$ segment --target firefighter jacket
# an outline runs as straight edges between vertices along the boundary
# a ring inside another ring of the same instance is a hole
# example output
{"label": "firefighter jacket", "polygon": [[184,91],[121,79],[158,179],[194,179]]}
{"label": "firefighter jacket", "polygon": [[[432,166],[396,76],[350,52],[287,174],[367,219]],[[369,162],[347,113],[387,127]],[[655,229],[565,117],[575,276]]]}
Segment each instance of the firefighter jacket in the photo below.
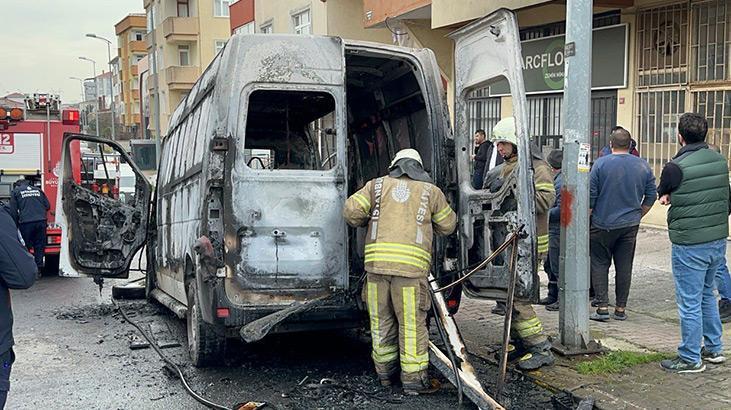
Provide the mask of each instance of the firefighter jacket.
{"label": "firefighter jacket", "polygon": [[40,189],[28,183],[28,181],[23,181],[12,191],[9,204],[9,208],[11,216],[17,224],[42,221],[47,221],[47,212],[50,208],[50,204],[44,192]]}
{"label": "firefighter jacket", "polygon": [[412,180],[406,176],[395,178],[385,176],[370,181],[361,189],[346,200],[343,215],[349,225],[355,227],[368,226],[365,249],[365,270],[370,273],[415,278],[427,277],[432,261],[432,246],[433,232],[439,235],[447,235],[455,230],[457,219],[456,215],[447,202],[444,194],[439,188],[430,183]]}
{"label": "firefighter jacket", "polygon": [[[546,161],[534,156],[532,162],[534,170],[536,229],[538,254],[545,254],[548,250],[549,245],[548,224],[548,212],[555,200],[556,195],[553,183],[553,177],[551,169]],[[518,163],[516,155],[506,160],[501,170],[501,176],[503,180],[516,168]]]}

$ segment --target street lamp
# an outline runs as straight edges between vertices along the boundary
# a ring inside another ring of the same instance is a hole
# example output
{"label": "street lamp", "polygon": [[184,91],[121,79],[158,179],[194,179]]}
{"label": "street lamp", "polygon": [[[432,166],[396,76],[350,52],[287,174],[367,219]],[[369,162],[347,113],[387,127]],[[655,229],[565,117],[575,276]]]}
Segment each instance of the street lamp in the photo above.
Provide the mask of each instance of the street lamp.
{"label": "street lamp", "polygon": [[[78,80],[80,83],[81,95],[81,99],[79,105],[79,112],[82,112],[82,105],[85,100],[85,94],[84,90],[83,83],[84,80],[82,78],[70,76],[69,79],[76,80]],[[82,121],[82,126],[86,127],[85,126],[84,121]]]}
{"label": "street lamp", "polygon": [[96,78],[96,70],[95,61],[89,58],[80,55],[79,59],[85,61],[91,62],[93,69],[92,76],[94,79],[96,106],[95,124],[97,136],[101,136],[99,125],[99,111],[98,92],[98,88]]}
{"label": "street lamp", "polygon": [[110,75],[109,84],[110,82],[110,92],[111,96],[110,105],[112,116],[111,126],[112,140],[116,140],[115,133],[115,119],[114,96],[113,85],[112,80],[113,72],[111,62],[111,41],[103,37],[98,36],[92,33],[88,33],[90,34],[86,34],[86,37],[98,39],[103,41],[107,43],[108,59],[108,64]]}

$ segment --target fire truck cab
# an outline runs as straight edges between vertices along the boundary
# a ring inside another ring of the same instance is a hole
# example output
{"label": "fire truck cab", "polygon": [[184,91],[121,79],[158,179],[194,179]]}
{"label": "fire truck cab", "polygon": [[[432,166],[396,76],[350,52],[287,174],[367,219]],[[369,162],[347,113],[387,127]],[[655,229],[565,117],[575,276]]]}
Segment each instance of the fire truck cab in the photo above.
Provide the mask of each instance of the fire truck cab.
{"label": "fire truck cab", "polygon": [[[0,200],[7,205],[15,184],[22,175],[44,191],[51,205],[48,215],[46,258],[47,272],[57,271],[61,242],[61,228],[56,224],[55,211],[61,155],[63,134],[67,132],[80,133],[79,111],[75,109],[63,109],[58,95],[34,93],[26,96],[23,103],[15,106],[0,106]],[[71,148],[78,150],[78,142]],[[79,170],[75,169],[75,175],[79,176]]]}

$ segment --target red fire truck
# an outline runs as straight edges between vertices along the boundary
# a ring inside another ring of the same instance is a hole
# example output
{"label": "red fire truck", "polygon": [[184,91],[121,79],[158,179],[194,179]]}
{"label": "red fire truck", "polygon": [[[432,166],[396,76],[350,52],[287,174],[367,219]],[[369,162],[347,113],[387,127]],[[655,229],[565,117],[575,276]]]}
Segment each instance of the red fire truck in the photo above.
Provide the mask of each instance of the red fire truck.
{"label": "red fire truck", "polygon": [[[49,271],[57,271],[61,240],[61,230],[55,223],[55,211],[62,147],[62,137],[65,132],[80,133],[80,115],[78,109],[62,109],[59,96],[46,94],[32,94],[25,97],[24,103],[13,106],[0,106],[0,199],[7,204],[15,182],[22,176],[35,182],[46,193],[51,206],[48,215],[48,243],[46,249],[46,265]],[[72,170],[79,180],[80,168]],[[79,148],[78,143],[71,150],[78,152]]]}

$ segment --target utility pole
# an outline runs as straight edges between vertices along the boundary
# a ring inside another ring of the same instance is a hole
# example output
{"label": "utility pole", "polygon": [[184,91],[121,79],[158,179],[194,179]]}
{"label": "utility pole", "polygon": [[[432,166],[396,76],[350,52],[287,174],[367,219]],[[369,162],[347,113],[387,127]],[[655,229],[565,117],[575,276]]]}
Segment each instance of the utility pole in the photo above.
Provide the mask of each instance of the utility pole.
{"label": "utility pole", "polygon": [[78,59],[86,61],[91,62],[93,70],[92,77],[94,78],[95,94],[96,103],[95,124],[96,129],[95,132],[97,136],[102,136],[99,127],[99,93],[96,74],[95,61],[89,58],[82,56]]}
{"label": "utility pole", "polygon": [[111,100],[110,98],[110,107],[112,116],[111,127],[111,139],[116,141],[115,127],[116,117],[115,115],[114,100],[113,79],[112,79],[114,71],[112,67],[111,58],[111,41],[103,37],[98,36],[91,33],[86,35],[86,37],[99,39],[107,43],[108,59],[108,64],[110,76],[109,80]]}
{"label": "utility pole", "polygon": [[589,176],[591,149],[589,144],[590,126],[591,72],[592,44],[592,2],[584,0],[566,0],[566,43],[564,51],[565,70],[564,91],[564,133],[563,146],[564,152],[562,168],[563,176],[563,186],[561,194],[561,230],[559,298],[560,302],[559,321],[560,345],[556,349],[563,354],[579,354],[594,350],[598,346],[590,340],[588,302],[589,276]]}

